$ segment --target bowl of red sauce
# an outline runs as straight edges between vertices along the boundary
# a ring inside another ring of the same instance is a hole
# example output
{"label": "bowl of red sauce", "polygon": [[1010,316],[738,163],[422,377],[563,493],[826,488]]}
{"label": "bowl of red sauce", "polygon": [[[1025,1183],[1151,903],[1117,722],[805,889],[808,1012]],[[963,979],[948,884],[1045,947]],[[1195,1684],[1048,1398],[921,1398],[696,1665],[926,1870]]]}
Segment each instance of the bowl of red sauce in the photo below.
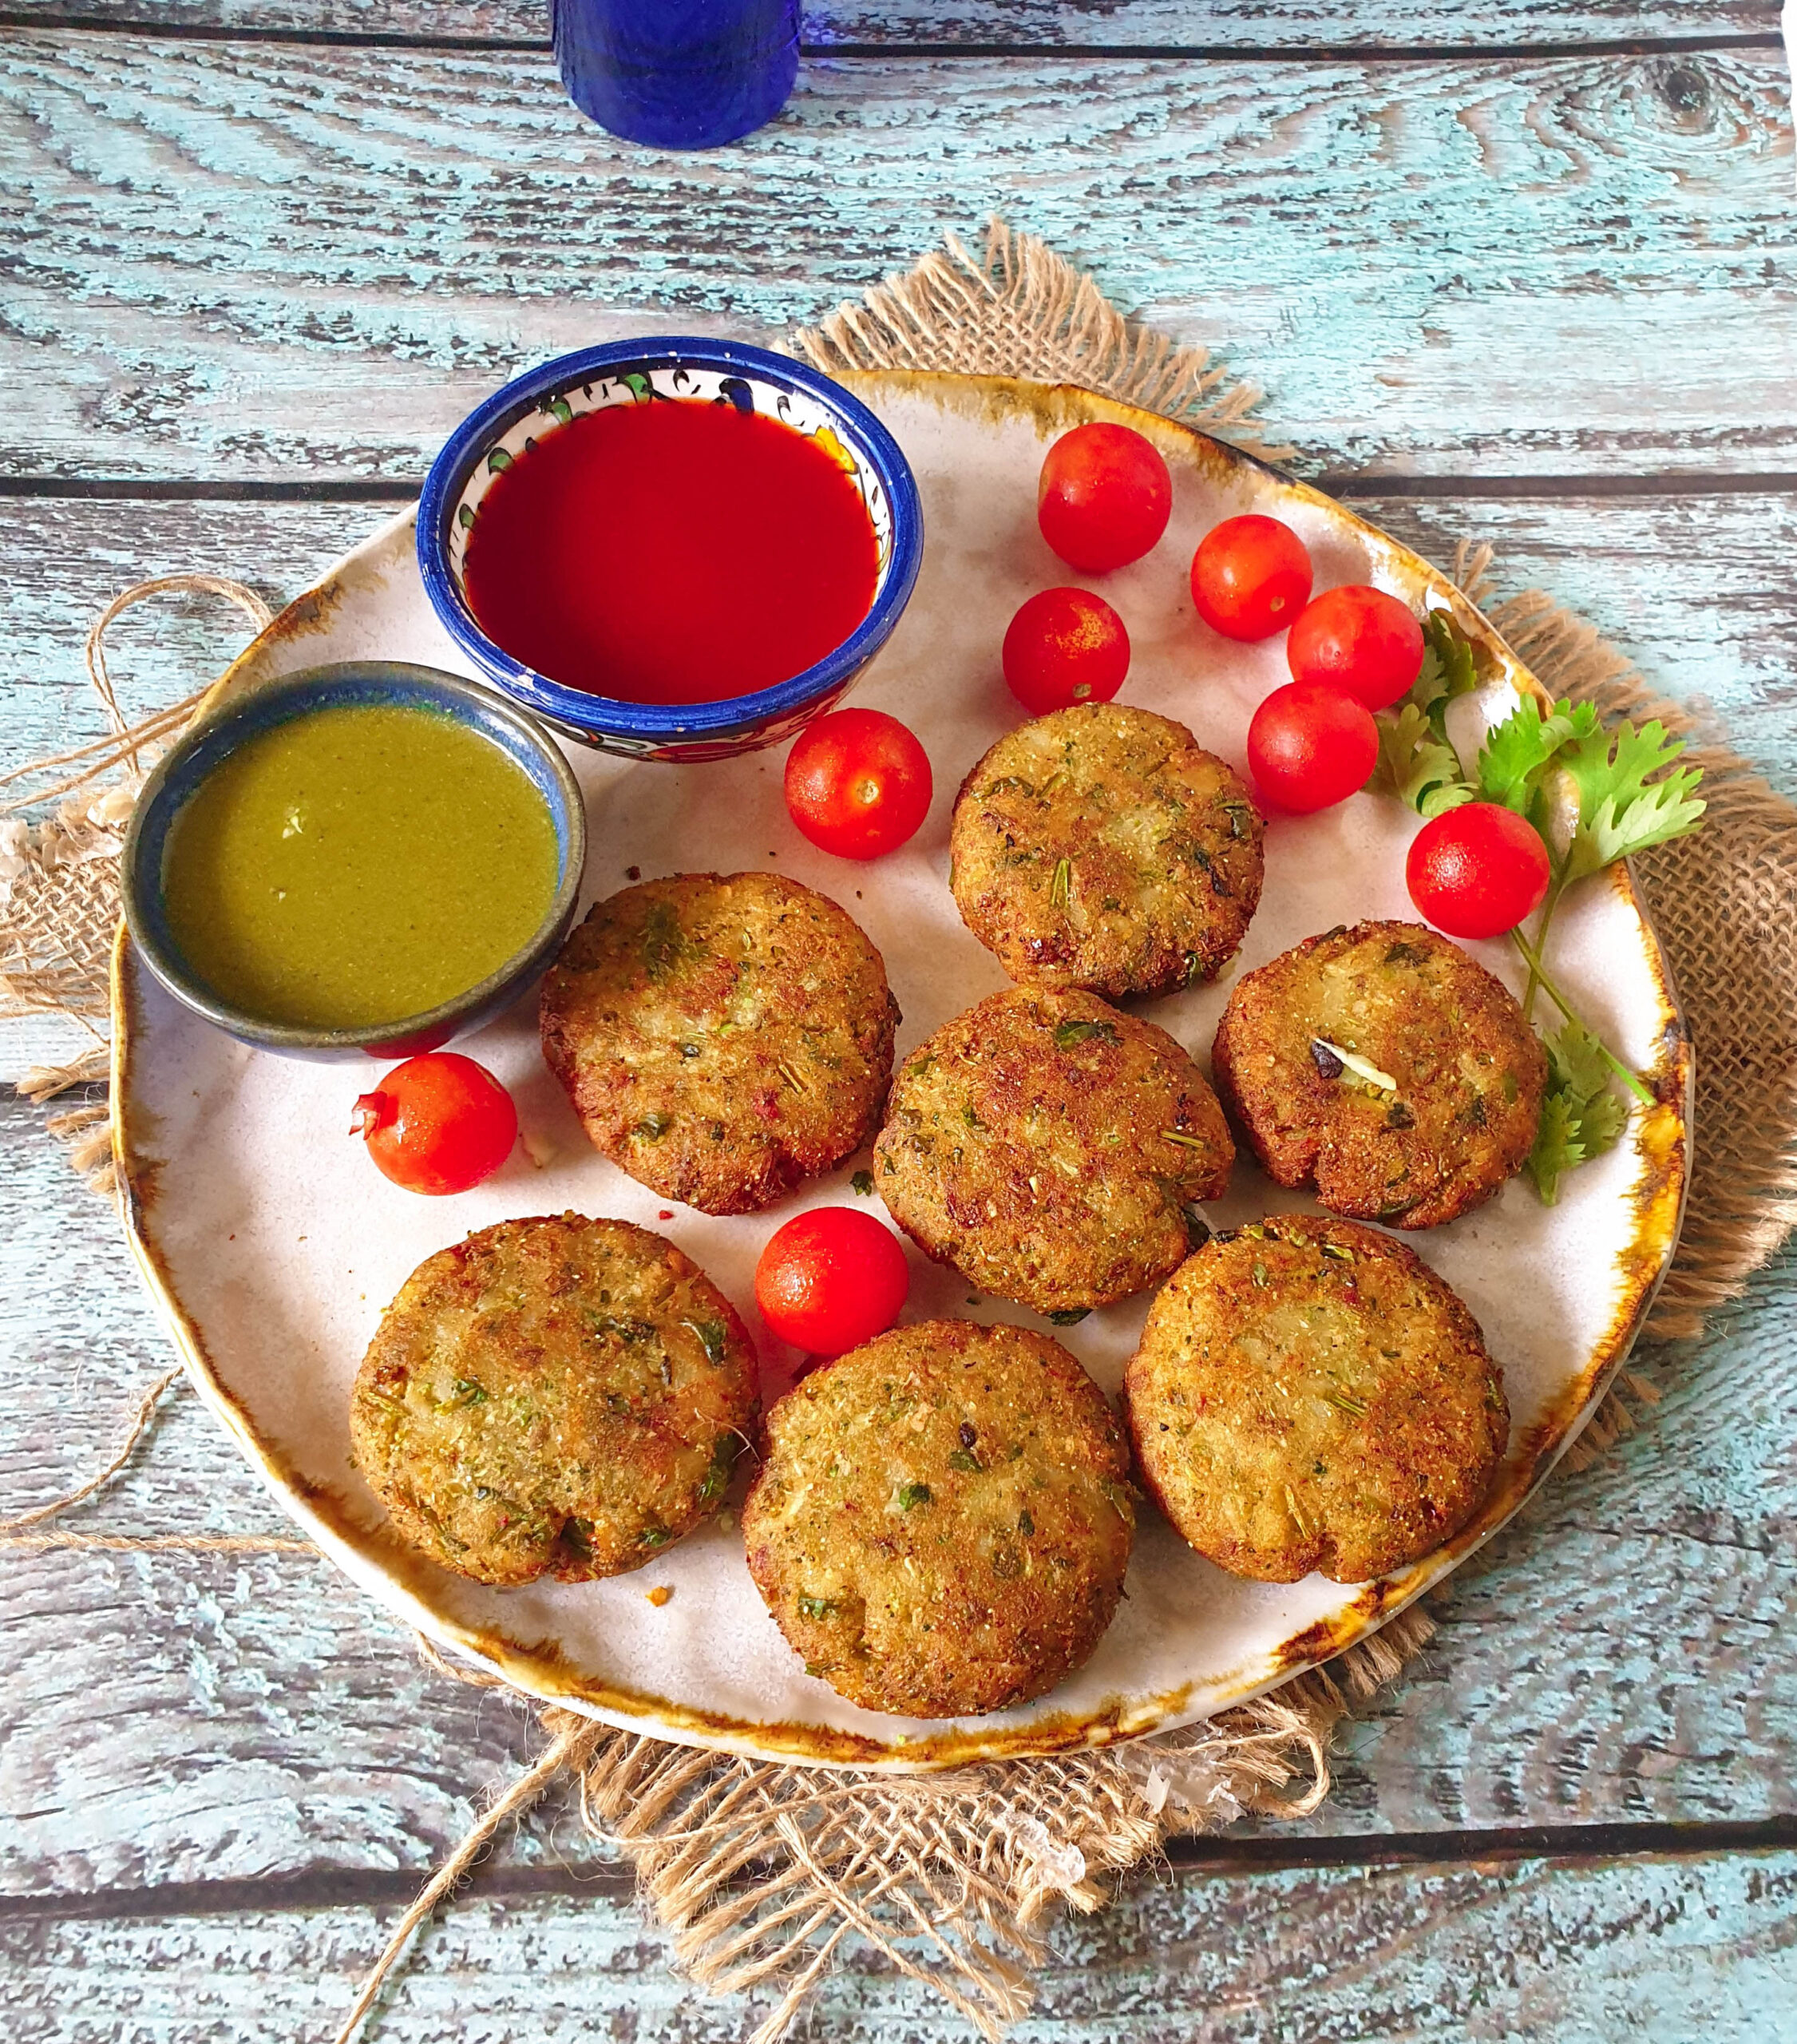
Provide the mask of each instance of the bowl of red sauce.
{"label": "bowl of red sauce", "polygon": [[612,752],[679,762],[722,757],[783,741],[841,699],[889,637],[912,591],[921,558],[924,528],[916,484],[905,457],[881,422],[840,384],[794,359],[742,344],[699,339],[649,339],[609,344],[556,358],[507,384],[465,420],[433,464],[419,504],[417,551],[427,595],[452,639],[481,676],[564,734]]}

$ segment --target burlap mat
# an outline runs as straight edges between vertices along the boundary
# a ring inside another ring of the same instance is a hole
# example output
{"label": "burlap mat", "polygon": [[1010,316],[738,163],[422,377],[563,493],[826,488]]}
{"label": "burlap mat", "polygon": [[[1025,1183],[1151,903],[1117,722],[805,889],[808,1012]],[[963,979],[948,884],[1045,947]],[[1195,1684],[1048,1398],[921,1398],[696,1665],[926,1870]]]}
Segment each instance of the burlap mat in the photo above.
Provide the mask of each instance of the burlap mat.
{"label": "burlap mat", "polygon": [[[533,1769],[499,1796],[408,1913],[341,2034],[352,2034],[410,1936],[506,1821],[564,1774],[576,1778],[586,1824],[631,1862],[682,1964],[715,1992],[757,1991],[769,2006],[754,2044],[780,2036],[845,1943],[858,1936],[902,1973],[928,1983],[988,2038],[1024,2013],[1053,1910],[1099,1908],[1119,1876],[1177,1834],[1220,1829],[1246,1812],[1301,1816],[1327,1795],[1330,1733],[1352,1706],[1399,1674],[1434,1629],[1415,1608],[1338,1660],[1205,1725],[1097,1753],[970,1767],[933,1778],[898,1779],[731,1759],[611,1730],[565,1712],[540,1712],[551,1743]],[[1694,737],[1709,809],[1703,830],[1637,862],[1695,1038],[1698,1092],[1694,1174],[1681,1248],[1647,1328],[1650,1338],[1692,1337],[1775,1251],[1797,1214],[1797,811],[1682,707],[1655,700],[1620,655],[1538,591],[1492,602],[1486,552],[1465,545],[1454,573],[1548,687]],[[1128,319],[1043,244],[993,223],[982,259],[956,241],[796,338],[798,350],[825,370],[901,366],[1072,381],[1182,419],[1276,458],[1251,417],[1259,396],[1206,358]],[[0,1016],[52,1012],[96,1024],[105,1014],[121,832],[141,768],[191,712],[196,695],[128,731],[105,673],[101,620],[89,653],[113,736],[0,780]],[[125,1453],[75,1494],[0,1525],[0,1545],[303,1548],[292,1539],[150,1539],[23,1531],[101,1486]],[[1650,1380],[1629,1371],[1573,1452],[1587,1462],[1657,1398]],[[91,1098],[53,1122],[98,1184],[107,1182],[105,1108]],[[40,1100],[104,1075],[104,1048],[24,1082]],[[251,593],[205,576],[172,576],[126,595],[199,587],[261,611]],[[446,1675],[496,1687],[495,1678],[449,1666],[423,1649]],[[62,806],[47,822],[22,819],[53,798]]]}

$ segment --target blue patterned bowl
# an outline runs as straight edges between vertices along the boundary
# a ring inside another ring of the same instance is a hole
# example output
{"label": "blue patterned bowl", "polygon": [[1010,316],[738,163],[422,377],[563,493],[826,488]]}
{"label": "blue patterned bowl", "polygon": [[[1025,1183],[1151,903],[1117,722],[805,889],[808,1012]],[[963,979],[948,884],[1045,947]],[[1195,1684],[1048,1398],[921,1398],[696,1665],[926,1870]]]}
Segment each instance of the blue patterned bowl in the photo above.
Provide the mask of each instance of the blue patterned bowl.
{"label": "blue patterned bowl", "polygon": [[[432,465],[419,505],[416,539],[420,569],[432,606],[457,645],[485,679],[562,733],[607,751],[671,762],[722,758],[784,741],[841,699],[889,636],[912,592],[921,558],[924,523],[913,475],[895,440],[869,410],[830,378],[789,358],[742,344],[700,339],[659,338],[612,343],[556,358],[509,383],[465,419]],[[645,704],[600,696],[552,681],[514,659],[484,634],[467,603],[463,586],[463,558],[490,480],[531,443],[579,413],[659,398],[705,399],[770,415],[828,443],[857,481],[875,532],[878,561],[874,599],[860,627],[824,659],[779,685],[719,701],[683,704]]]}
{"label": "blue patterned bowl", "polygon": [[[411,1056],[471,1033],[496,1017],[546,970],[573,924],[585,862],[587,822],[580,790],[560,747],[530,719],[477,684],[432,667],[362,660],[317,667],[253,687],[192,726],[155,766],[134,806],[121,861],[121,905],[133,945],[156,980],[188,1009],[247,1044],[312,1060]],[[541,795],[555,828],[557,848],[556,891],[532,939],[485,979],[428,1012],[362,1028],[311,1028],[271,1020],[223,996],[188,966],[164,913],[163,873],[169,831],[182,806],[232,750],[263,732],[321,708],[371,705],[422,709],[467,726],[495,744],[527,774]]]}

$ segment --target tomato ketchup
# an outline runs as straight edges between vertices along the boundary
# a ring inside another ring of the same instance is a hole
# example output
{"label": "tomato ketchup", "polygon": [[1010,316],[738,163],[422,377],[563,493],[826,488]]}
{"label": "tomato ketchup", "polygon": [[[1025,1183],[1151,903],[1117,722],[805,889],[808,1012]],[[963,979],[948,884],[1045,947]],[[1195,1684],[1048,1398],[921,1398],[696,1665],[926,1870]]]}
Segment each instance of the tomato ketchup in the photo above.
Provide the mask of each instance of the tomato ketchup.
{"label": "tomato ketchup", "polygon": [[718,402],[659,399],[583,413],[547,432],[495,477],[480,505],[464,564],[465,594],[480,628],[502,649],[547,679],[600,695],[643,703],[701,703],[749,694],[793,678],[842,644],[869,613],[878,568],[875,535],[860,489],[830,434],[811,438],[777,419]]}

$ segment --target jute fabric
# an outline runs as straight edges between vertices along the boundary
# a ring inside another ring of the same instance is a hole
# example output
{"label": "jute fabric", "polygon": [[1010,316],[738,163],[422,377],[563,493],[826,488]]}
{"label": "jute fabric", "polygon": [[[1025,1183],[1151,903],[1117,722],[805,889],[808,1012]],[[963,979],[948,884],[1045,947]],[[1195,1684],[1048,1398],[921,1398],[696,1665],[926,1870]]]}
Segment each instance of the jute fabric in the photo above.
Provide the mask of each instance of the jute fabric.
{"label": "jute fabric", "polygon": [[[1301,1816],[1328,1792],[1330,1736],[1347,1712],[1399,1673],[1430,1637],[1433,1622],[1415,1607],[1344,1656],[1202,1726],[1106,1752],[974,1766],[927,1778],[893,1777],[734,1759],[614,1731],[559,1709],[540,1713],[548,1744],[532,1770],[500,1793],[402,1920],[340,2034],[347,2039],[378,2008],[382,1983],[431,1909],[462,1879],[499,1828],[558,1780],[573,1779],[586,1825],[631,1864],[680,1963],[707,1989],[753,1993],[765,2007],[755,2044],[782,2035],[845,1943],[858,1938],[899,1971],[928,1983],[988,2038],[1023,2014],[1055,1909],[1101,1907],[1123,1871],[1156,1854],[1171,1835],[1221,1829],[1246,1812]],[[1453,573],[1549,688],[1692,737],[1710,806],[1703,831],[1641,859],[1637,872],[1672,964],[1695,1040],[1698,1091],[1694,1177],[1682,1246],[1648,1327],[1658,1339],[1694,1337],[1780,1246],[1797,1211],[1797,814],[1715,732],[1698,731],[1687,710],[1656,701],[1622,656],[1539,591],[1496,600],[1486,549],[1465,546]],[[795,339],[798,350],[822,368],[924,367],[1079,382],[1279,457],[1253,418],[1259,396],[1213,362],[1130,319],[1043,244],[994,223],[981,256],[955,241]],[[117,914],[117,852],[137,779],[197,698],[128,730],[105,674],[101,621],[89,656],[113,729],[108,739],[0,779],[0,1014],[54,1011],[96,1024],[105,1009],[105,954]],[[150,1422],[158,1385],[114,1460],[76,1493],[0,1524],[0,1546],[296,1550],[303,1541],[106,1537],[38,1530],[60,1508],[98,1490]],[[92,1054],[28,1075],[24,1089],[43,1101],[85,1083],[89,1095],[53,1122],[98,1186],[108,1184],[105,1109],[91,1090],[105,1068],[99,1043]],[[1650,1378],[1628,1371],[1574,1450],[1583,1461],[1641,1422],[1659,1395]],[[171,576],[123,596],[201,587],[257,612],[252,594],[210,577]],[[496,1678],[421,1649],[445,1675],[487,1686]]]}

